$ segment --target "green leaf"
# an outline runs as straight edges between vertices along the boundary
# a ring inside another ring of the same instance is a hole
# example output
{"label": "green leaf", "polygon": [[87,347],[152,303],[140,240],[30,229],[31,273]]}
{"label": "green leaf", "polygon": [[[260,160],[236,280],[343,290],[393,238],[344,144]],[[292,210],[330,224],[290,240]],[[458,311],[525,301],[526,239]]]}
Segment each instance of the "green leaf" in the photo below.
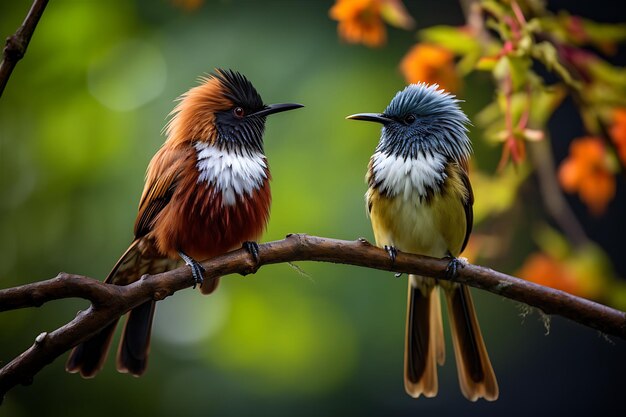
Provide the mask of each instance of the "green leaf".
{"label": "green leaf", "polygon": [[616,24],[600,23],[577,16],[573,16],[562,10],[557,16],[545,16],[535,19],[539,22],[542,31],[551,33],[557,39],[562,42],[567,42],[576,45],[592,44],[602,49],[608,44],[613,44],[626,40],[626,24],[622,23]]}
{"label": "green leaf", "polygon": [[553,113],[565,97],[567,92],[563,86],[558,85],[548,88],[536,88],[533,90],[532,97],[529,125],[535,128],[543,128],[547,123]]}
{"label": "green leaf", "polygon": [[542,226],[533,231],[533,238],[541,250],[545,253],[550,255],[554,258],[561,261],[567,258],[570,254],[572,249],[570,244],[564,236],[553,228],[547,225],[542,225]]}
{"label": "green leaf", "polygon": [[626,282],[619,280],[613,280],[612,284],[610,289],[605,292],[608,298],[608,304],[613,306],[621,310],[626,310]]}
{"label": "green leaf", "polygon": [[494,66],[492,73],[496,80],[501,80],[505,79],[508,75],[510,70],[508,61],[505,55],[499,59]]}
{"label": "green leaf", "polygon": [[459,55],[472,54],[481,49],[480,45],[477,39],[469,33],[461,28],[442,25],[441,25],[428,28],[420,31],[419,36],[422,41],[433,43],[446,48]]}
{"label": "green leaf", "polygon": [[590,298],[595,298],[600,297],[607,292],[607,284],[615,280],[615,274],[613,268],[612,262],[604,250],[594,243],[591,242],[573,251],[568,263],[575,275],[582,278],[579,282],[581,293]]}
{"label": "green leaf", "polygon": [[510,164],[501,174],[495,175],[491,175],[478,171],[473,171],[471,177],[474,191],[476,196],[474,207],[474,221],[476,225],[483,220],[504,212],[510,209],[513,205],[517,196],[519,187],[529,175],[530,170],[527,164],[521,164],[514,168]]}
{"label": "green leaf", "polygon": [[498,102],[494,100],[490,102],[487,106],[474,116],[474,120],[478,125],[485,126],[491,125],[502,118],[502,113],[499,106]]}
{"label": "green leaf", "polygon": [[624,88],[617,87],[613,84],[602,82],[593,82],[584,89],[584,97],[586,102],[595,107],[611,107],[609,108],[618,107],[626,107],[626,92]]}
{"label": "green leaf", "polygon": [[469,53],[464,56],[459,60],[457,64],[457,68],[461,75],[464,76],[468,74],[474,70],[478,68],[478,63],[481,59],[481,54],[479,50],[474,53]]}
{"label": "green leaf", "polygon": [[615,24],[599,23],[586,19],[582,19],[583,26],[586,34],[594,43],[615,42],[621,42],[626,40],[626,23]]}
{"label": "green leaf", "polygon": [[389,0],[381,3],[381,13],[384,20],[391,25],[401,29],[409,30],[415,26],[415,22],[406,9],[401,0]]}
{"label": "green leaf", "polygon": [[497,80],[503,80],[509,76],[511,77],[512,85],[514,91],[518,91],[527,84],[529,75],[532,74],[531,70],[532,60],[526,56],[506,55],[501,57],[494,66],[492,72],[494,76]]}
{"label": "green leaf", "polygon": [[536,59],[544,64],[549,70],[553,71],[569,86],[577,90],[581,89],[580,81],[574,80],[569,72],[560,62],[558,58],[558,53],[554,45],[546,41],[535,44],[531,49],[531,55]]}
{"label": "green leaf", "polygon": [[[559,106],[566,95],[566,89],[561,86],[556,86],[547,88],[535,85],[531,91],[530,100],[526,91],[514,93],[511,98],[512,113],[515,129],[523,113],[529,109],[530,113],[527,128],[532,131],[522,130],[516,132],[519,137],[528,140],[539,140],[541,136],[538,131],[542,131],[555,110]],[[494,100],[474,116],[474,122],[483,129],[483,138],[493,144],[500,144],[506,137],[506,132],[504,119],[505,97],[501,91]]]}
{"label": "green leaf", "polygon": [[496,65],[498,62],[498,58],[494,57],[482,57],[475,63],[475,67],[473,67],[477,70],[484,71],[492,71],[495,69]]}
{"label": "green leaf", "polygon": [[509,55],[506,57],[509,65],[509,70],[512,78],[513,88],[514,91],[517,91],[524,87],[527,81],[528,77],[532,64],[531,59],[525,56],[519,56]]}
{"label": "green leaf", "polygon": [[506,15],[507,13],[504,7],[497,1],[488,0],[481,2],[481,6],[485,11],[494,16],[500,19]]}
{"label": "green leaf", "polygon": [[626,89],[626,68],[616,67],[601,59],[598,58],[590,61],[588,67],[593,77],[597,81],[601,81],[616,88]]}

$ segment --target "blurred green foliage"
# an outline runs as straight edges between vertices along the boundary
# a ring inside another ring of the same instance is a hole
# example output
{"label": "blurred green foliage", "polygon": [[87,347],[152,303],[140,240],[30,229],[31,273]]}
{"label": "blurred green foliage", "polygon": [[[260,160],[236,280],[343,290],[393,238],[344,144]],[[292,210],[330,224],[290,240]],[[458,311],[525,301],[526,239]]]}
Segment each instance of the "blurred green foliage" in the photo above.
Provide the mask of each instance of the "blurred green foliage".
{"label": "blurred green foliage", "polygon": [[[306,104],[303,110],[274,117],[267,123],[266,150],[274,178],[272,216],[264,240],[280,239],[292,231],[346,239],[373,238],[364,207],[364,173],[379,134],[377,127],[344,121],[346,114],[381,110],[404,83],[395,65],[413,40],[392,30],[385,49],[369,49],[345,45],[337,40],[335,24],[327,18],[329,2],[251,1],[209,1],[193,12],[166,1],[95,1],[51,0],[24,59],[17,66],[0,103],[0,287],[4,288],[52,277],[60,270],[103,278],[130,241],[146,165],[164,139],[161,132],[176,97],[196,84],[196,79],[216,67],[233,68],[249,77],[267,103],[290,101]],[[448,362],[440,373],[440,393],[436,399],[410,400],[401,385],[406,283],[391,274],[339,265],[300,263],[307,277],[287,265],[267,266],[251,277],[226,277],[217,293],[206,298],[189,289],[158,304],[149,372],[139,379],[115,373],[112,356],[99,377],[89,381],[65,373],[63,356],[37,375],[31,387],[19,387],[7,394],[0,416],[223,415],[398,415],[436,412],[469,415],[562,410],[564,400],[572,410],[610,410],[618,389],[612,382],[626,366],[617,354],[620,349],[596,337],[593,331],[559,320],[546,339],[540,322],[519,319],[516,305],[476,291],[476,302],[484,333],[501,386],[502,398],[496,404],[469,403],[460,395],[449,343]],[[6,363],[30,345],[38,332],[56,329],[87,304],[77,300],[64,300],[35,309],[0,314],[0,363]],[[457,2],[448,1],[428,8],[406,2],[419,26],[462,22]],[[492,98],[487,78],[476,76],[463,92],[464,109],[472,116]],[[30,1],[0,2],[0,29],[3,37],[13,32],[26,14]],[[529,236],[509,248],[511,257],[494,266],[510,272],[519,265],[518,247],[529,246]],[[495,166],[499,154],[474,138],[481,166]],[[579,383],[583,374],[595,380],[593,388]]]}

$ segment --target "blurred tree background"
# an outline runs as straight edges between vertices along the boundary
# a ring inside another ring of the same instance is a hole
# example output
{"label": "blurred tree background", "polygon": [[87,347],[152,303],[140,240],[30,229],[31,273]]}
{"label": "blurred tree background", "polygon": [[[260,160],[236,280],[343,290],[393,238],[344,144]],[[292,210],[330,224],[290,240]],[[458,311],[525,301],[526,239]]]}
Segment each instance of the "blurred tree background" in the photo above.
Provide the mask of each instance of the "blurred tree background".
{"label": "blurred tree background", "polygon": [[[624,102],[625,73],[607,64],[625,65],[624,47],[614,43],[624,27],[600,26],[554,14],[550,33],[571,44],[600,49],[606,61],[587,69],[578,97],[562,94],[557,86],[544,97],[533,97],[533,111],[524,111],[523,94],[529,84],[535,94],[538,77],[553,85],[560,76],[546,50],[535,57],[543,66],[523,60],[525,26],[513,23],[490,27],[493,51],[476,52],[471,33],[444,28],[465,25],[464,11],[457,1],[428,2],[387,0],[382,15],[395,29],[376,19],[364,38],[345,24],[356,4],[304,1],[119,0],[101,1],[52,0],[43,16],[23,61],[19,62],[0,102],[0,286],[4,288],[53,277],[59,270],[103,278],[129,243],[146,165],[164,139],[161,132],[176,97],[196,84],[197,77],[219,67],[236,69],[251,79],[266,102],[301,102],[306,109],[269,119],[265,146],[274,178],[272,215],[264,241],[299,232],[344,239],[373,238],[364,207],[364,173],[380,133],[376,127],[344,121],[347,114],[380,111],[411,77],[439,82],[457,93],[474,124],[471,133],[476,151],[472,175],[476,196],[476,230],[467,254],[472,261],[626,309],[626,260],[622,253],[626,203],[621,158],[626,160],[625,118],[616,105]],[[499,401],[470,403],[460,393],[448,339],[448,361],[441,370],[438,398],[413,400],[403,392],[402,372],[406,282],[387,273],[337,265],[302,263],[306,277],[287,265],[266,266],[252,277],[227,277],[216,294],[204,298],[194,291],[182,291],[158,304],[149,371],[139,379],[116,373],[111,354],[104,370],[92,381],[64,373],[64,355],[37,375],[32,386],[16,388],[7,395],[0,416],[222,415],[469,415],[623,414],[624,342],[607,340],[595,331],[555,317],[547,325],[540,315],[505,299],[475,290],[478,312],[501,389]],[[6,363],[28,347],[38,333],[59,327],[88,305],[76,299],[0,315],[0,363]],[[573,2],[548,0],[547,7],[601,22],[622,23],[626,17],[614,1]],[[553,160],[570,206],[582,227],[584,238],[545,203],[562,192],[546,185],[539,168]],[[12,35],[29,9],[30,0],[0,2],[0,35]],[[511,17],[494,1],[489,12],[497,24]],[[588,80],[613,80],[613,88],[600,88]],[[603,124],[615,144],[599,141]],[[594,34],[592,43],[575,37],[572,33]],[[583,67],[592,59],[575,55]],[[506,125],[509,116],[516,120],[515,128]],[[519,2],[532,8],[535,1]]]}

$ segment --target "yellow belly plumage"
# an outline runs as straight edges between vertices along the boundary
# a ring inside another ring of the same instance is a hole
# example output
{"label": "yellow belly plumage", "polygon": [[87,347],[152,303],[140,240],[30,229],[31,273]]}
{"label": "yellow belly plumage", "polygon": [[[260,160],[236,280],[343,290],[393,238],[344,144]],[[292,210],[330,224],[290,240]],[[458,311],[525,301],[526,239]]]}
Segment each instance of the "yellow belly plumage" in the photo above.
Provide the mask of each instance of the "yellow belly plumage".
{"label": "yellow belly plumage", "polygon": [[459,256],[465,237],[467,226],[463,202],[465,197],[462,190],[456,190],[452,187],[445,187],[441,193],[436,194],[427,200],[414,193],[408,196],[401,194],[392,197],[382,196],[375,188],[368,191],[367,198],[370,208],[370,217],[377,245],[381,247],[385,245],[395,247],[401,251],[437,257],[443,257],[448,255]]}

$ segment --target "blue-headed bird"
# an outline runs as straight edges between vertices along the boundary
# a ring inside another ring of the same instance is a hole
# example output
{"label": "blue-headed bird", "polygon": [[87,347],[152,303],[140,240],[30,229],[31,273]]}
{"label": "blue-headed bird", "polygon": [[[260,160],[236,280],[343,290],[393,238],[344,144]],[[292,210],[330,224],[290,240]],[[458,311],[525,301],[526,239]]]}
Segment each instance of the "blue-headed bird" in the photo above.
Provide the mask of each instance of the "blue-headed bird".
{"label": "blue-headed bird", "polygon": [[[454,274],[459,264],[458,258],[468,242],[473,222],[473,194],[468,175],[468,162],[472,149],[467,133],[469,120],[461,109],[455,96],[442,90],[438,86],[420,83],[410,85],[397,93],[383,113],[364,113],[348,116],[349,119],[370,121],[383,124],[380,140],[370,160],[366,178],[369,187],[366,194],[366,202],[377,245],[385,248],[394,260],[398,251],[450,259],[449,270]],[[447,302],[460,387],[464,396],[472,402],[482,397],[490,401],[498,398],[498,386],[476,316],[468,286],[448,281],[409,274],[404,364],[404,382],[407,393],[414,397],[434,397],[438,391],[437,364],[443,365],[445,354],[439,287],[443,288]]]}

